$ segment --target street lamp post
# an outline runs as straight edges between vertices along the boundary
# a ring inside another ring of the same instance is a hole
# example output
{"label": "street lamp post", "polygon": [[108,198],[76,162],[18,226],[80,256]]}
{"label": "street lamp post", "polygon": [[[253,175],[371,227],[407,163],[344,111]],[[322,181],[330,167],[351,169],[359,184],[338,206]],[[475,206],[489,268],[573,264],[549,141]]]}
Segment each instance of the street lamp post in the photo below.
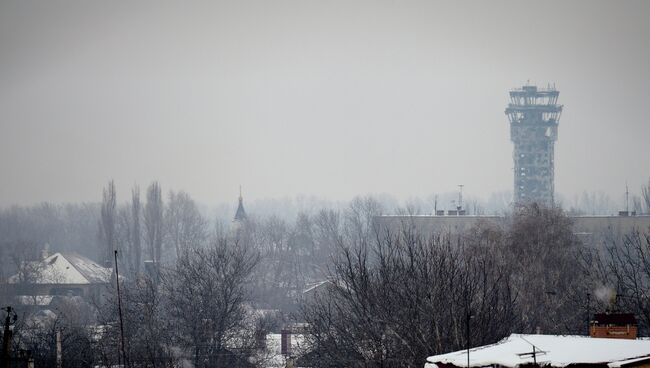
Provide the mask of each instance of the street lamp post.
{"label": "street lamp post", "polygon": [[466,319],[466,333],[467,353],[467,368],[470,368],[470,349],[471,345],[470,340],[470,320],[473,316],[470,309],[467,310]]}

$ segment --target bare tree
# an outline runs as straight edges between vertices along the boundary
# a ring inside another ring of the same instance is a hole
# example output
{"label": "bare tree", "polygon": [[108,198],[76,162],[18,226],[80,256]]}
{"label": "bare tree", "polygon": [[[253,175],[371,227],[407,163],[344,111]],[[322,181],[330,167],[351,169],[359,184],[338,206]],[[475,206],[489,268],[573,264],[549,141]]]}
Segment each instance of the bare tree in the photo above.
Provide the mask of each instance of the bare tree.
{"label": "bare tree", "polygon": [[472,346],[494,342],[512,332],[534,332],[537,327],[548,333],[583,333],[586,326],[588,284],[578,258],[583,249],[573,234],[571,220],[559,208],[546,208],[531,204],[517,209],[509,223],[502,226],[479,222],[465,233],[453,235],[444,233],[424,234],[406,224],[397,233],[373,227],[359,209],[373,206],[357,206],[347,213],[342,237],[333,236],[338,248],[329,276],[332,285],[304,307],[303,317],[311,324],[311,338],[314,348],[312,359],[301,363],[316,366],[419,366],[427,355],[465,348],[470,340]]}
{"label": "bare tree", "polygon": [[104,242],[104,249],[101,254],[104,264],[109,266],[112,262],[113,251],[117,249],[116,246],[116,195],[114,182],[112,179],[103,191],[103,196],[101,210],[101,218],[100,231],[101,237]]}
{"label": "bare tree", "polygon": [[33,301],[38,300],[38,296],[32,296],[36,294],[33,285],[41,281],[45,265],[41,262],[42,258],[42,250],[35,242],[29,241],[12,241],[0,244],[0,248],[5,252],[2,259],[4,264],[3,268],[0,272],[0,302],[3,305],[15,305],[14,297],[20,295],[24,297],[30,296]]}
{"label": "bare tree", "polygon": [[650,331],[650,229],[635,229],[623,237],[622,241],[612,241],[603,249],[593,249],[585,259],[585,272],[590,273],[592,292],[596,296],[604,290],[609,290],[611,294],[616,297],[616,305],[611,305],[609,300],[595,299],[594,302],[600,302],[600,308],[615,308],[635,313],[639,318],[639,331],[641,335],[647,335]]}
{"label": "bare tree", "polygon": [[345,235],[353,242],[366,242],[373,237],[377,230],[377,225],[374,218],[382,214],[383,210],[382,206],[379,201],[372,197],[357,197],[353,199],[344,214],[345,227],[343,227]]}
{"label": "bare tree", "polygon": [[631,205],[632,211],[636,214],[642,214],[644,211],[644,206],[643,201],[641,197],[637,195],[632,195],[630,199],[631,199]]}
{"label": "bare tree", "polygon": [[307,214],[308,213],[300,212],[297,217],[294,230],[292,231],[291,240],[294,249],[296,249],[296,254],[297,268],[299,273],[304,274],[305,272],[312,273],[318,268],[318,263],[316,258],[317,246],[314,235],[314,223],[312,217]]}
{"label": "bare tree", "polygon": [[646,185],[642,186],[642,194],[643,202],[645,206],[645,212],[646,214],[650,214],[650,179],[648,179],[648,183]]}
{"label": "bare tree", "polygon": [[133,227],[131,216],[131,212],[128,204],[118,207],[117,212],[115,230],[116,228],[116,236],[115,234],[116,241],[119,246],[118,260],[120,263],[120,268],[124,274],[134,274],[132,262],[132,254],[133,246],[132,242],[133,238],[132,231],[133,233]]}
{"label": "bare tree", "polygon": [[233,354],[241,344],[241,335],[245,328],[245,315],[244,304],[248,299],[249,293],[247,288],[253,270],[258,261],[258,255],[249,248],[230,243],[223,239],[212,244],[207,248],[186,248],[177,260],[174,268],[163,274],[163,284],[169,299],[169,311],[171,321],[176,328],[178,343],[193,354],[194,367],[217,367],[226,366],[231,363]]}
{"label": "bare tree", "polygon": [[517,276],[514,280],[513,286],[519,295],[519,304],[522,309],[523,326],[522,332],[533,333],[539,329],[546,333],[584,333],[587,324],[584,312],[587,308],[586,303],[588,290],[583,287],[585,279],[580,266],[580,255],[582,251],[582,245],[573,233],[573,222],[559,207],[544,207],[533,203],[516,208],[506,238],[503,250],[505,260]]}
{"label": "bare tree", "polygon": [[[46,244],[50,244],[53,251],[74,251],[93,258],[103,259],[105,250],[105,243],[101,238],[101,200],[96,203],[70,204],[52,204],[46,203],[30,206],[13,206],[6,208],[0,208],[0,244],[4,243],[8,244],[14,242],[32,242],[42,247]],[[9,258],[0,258],[0,269],[9,270]]]}
{"label": "bare tree", "polygon": [[[179,358],[179,353],[174,351],[173,332],[175,328],[170,322],[167,308],[168,298],[155,281],[147,277],[141,276],[120,284],[123,307],[124,338],[126,342],[126,358],[129,367],[172,367]],[[104,328],[99,343],[99,358],[106,364],[116,360],[120,353],[116,349],[121,338],[118,323],[117,295],[116,288],[109,289],[109,294],[106,302],[100,305],[99,321]]]}
{"label": "bare tree", "polygon": [[399,234],[376,235],[374,239],[367,242],[342,242],[330,276],[332,285],[304,308],[303,315],[310,325],[310,339],[313,345],[312,359],[302,363],[315,366],[380,367],[405,367],[421,365],[427,355],[466,347],[466,323],[468,316],[472,316],[471,340],[477,344],[493,342],[506,335],[517,322],[515,296],[511,291],[509,269],[501,266],[497,252],[489,251],[489,247],[469,246],[445,236],[424,237],[405,230]]}
{"label": "bare tree", "polygon": [[133,268],[136,275],[140,273],[140,269],[142,262],[142,247],[141,243],[142,235],[140,223],[141,214],[140,189],[136,184],[132,190],[131,213],[131,217],[133,222],[132,233],[132,243],[133,249],[132,253],[133,263]]}
{"label": "bare tree", "polygon": [[174,248],[176,257],[180,256],[183,250],[190,247],[201,246],[207,237],[206,226],[206,222],[199,211],[195,203],[187,193],[182,191],[176,193],[170,190],[168,203],[165,215],[165,225],[168,238]]}
{"label": "bare tree", "polygon": [[162,252],[163,232],[163,206],[160,186],[158,182],[154,182],[148,187],[147,194],[147,202],[144,209],[145,232],[147,245],[150,258],[156,263],[160,262]]}
{"label": "bare tree", "polygon": [[56,307],[51,307],[55,312],[49,310],[36,313],[20,313],[20,317],[14,328],[14,338],[15,350],[22,349],[30,350],[34,359],[35,366],[46,367],[56,367],[56,347],[55,342],[59,334],[62,350],[62,368],[86,366],[93,366],[97,363],[92,333],[92,316],[88,305],[78,297],[73,298],[59,299]]}

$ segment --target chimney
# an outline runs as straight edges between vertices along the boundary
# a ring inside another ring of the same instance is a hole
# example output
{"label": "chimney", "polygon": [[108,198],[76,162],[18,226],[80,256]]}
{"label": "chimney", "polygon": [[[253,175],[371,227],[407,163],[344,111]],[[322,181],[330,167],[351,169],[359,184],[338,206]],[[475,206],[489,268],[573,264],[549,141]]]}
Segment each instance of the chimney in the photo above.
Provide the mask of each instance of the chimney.
{"label": "chimney", "polygon": [[261,350],[265,350],[267,347],[266,332],[264,329],[260,329],[255,332],[255,338],[256,348]]}
{"label": "chimney", "polygon": [[158,265],[155,261],[151,260],[145,260],[144,263],[144,270],[146,275],[157,284],[159,283],[160,277],[159,267]]}
{"label": "chimney", "polygon": [[285,356],[289,356],[292,354],[291,339],[291,331],[289,328],[285,328],[281,330],[281,354]]}
{"label": "chimney", "polygon": [[590,336],[593,338],[606,338],[629,339],[636,339],[638,324],[634,314],[630,313],[606,312],[595,314],[593,319],[590,323]]}
{"label": "chimney", "polygon": [[41,254],[42,260],[47,259],[45,258],[49,257],[49,250],[50,246],[49,243],[45,243]]}

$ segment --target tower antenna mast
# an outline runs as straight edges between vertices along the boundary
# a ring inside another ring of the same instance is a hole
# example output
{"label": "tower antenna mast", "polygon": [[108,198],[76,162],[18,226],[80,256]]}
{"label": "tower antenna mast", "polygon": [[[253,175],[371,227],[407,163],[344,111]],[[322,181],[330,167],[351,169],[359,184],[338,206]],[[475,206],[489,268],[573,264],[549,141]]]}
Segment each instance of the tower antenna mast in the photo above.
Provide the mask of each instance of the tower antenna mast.
{"label": "tower antenna mast", "polygon": [[629,190],[627,180],[626,182],[626,190],[625,194],[626,206],[626,212],[629,213]]}

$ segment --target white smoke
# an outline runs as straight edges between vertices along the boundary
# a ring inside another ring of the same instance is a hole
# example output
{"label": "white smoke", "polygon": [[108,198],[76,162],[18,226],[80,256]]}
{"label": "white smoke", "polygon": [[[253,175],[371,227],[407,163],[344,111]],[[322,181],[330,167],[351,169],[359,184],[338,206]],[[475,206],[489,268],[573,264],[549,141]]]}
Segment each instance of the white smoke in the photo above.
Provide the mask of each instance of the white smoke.
{"label": "white smoke", "polygon": [[616,291],[611,287],[605,286],[601,286],[594,291],[594,296],[600,301],[607,304],[613,304],[615,300],[616,296]]}

